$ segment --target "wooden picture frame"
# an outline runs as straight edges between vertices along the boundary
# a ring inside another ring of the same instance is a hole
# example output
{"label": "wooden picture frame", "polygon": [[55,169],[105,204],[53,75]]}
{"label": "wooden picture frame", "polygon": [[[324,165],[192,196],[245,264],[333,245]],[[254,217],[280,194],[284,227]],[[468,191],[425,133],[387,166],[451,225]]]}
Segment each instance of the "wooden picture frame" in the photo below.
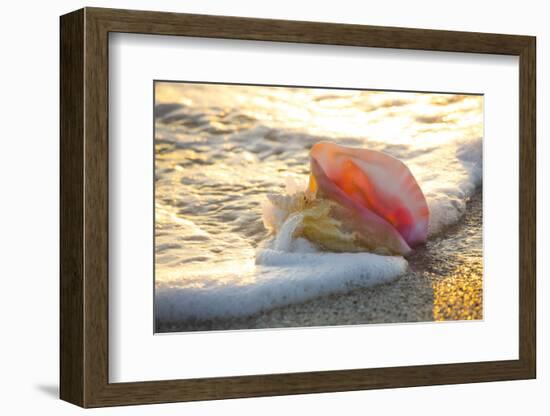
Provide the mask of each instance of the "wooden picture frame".
{"label": "wooden picture frame", "polygon": [[[536,277],[535,273],[536,257],[536,88],[536,39],[530,36],[507,35],[307,22],[92,8],[86,8],[62,16],[60,22],[61,110],[60,197],[60,394],[62,399],[83,407],[92,407],[327,392],[536,378]],[[109,383],[108,372],[108,129],[108,36],[110,32],[305,43],[490,54],[514,55],[519,57],[520,74],[519,87],[520,217],[519,288],[519,359],[515,360],[298,373],[123,383]]]}

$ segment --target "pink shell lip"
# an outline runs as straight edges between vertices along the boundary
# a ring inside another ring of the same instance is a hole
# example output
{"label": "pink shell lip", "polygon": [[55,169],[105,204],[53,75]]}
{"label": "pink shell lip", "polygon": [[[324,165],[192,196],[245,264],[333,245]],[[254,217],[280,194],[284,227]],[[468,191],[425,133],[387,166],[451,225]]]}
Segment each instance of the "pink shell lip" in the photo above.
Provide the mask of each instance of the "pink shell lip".
{"label": "pink shell lip", "polygon": [[365,223],[381,237],[386,236],[398,247],[400,252],[407,253],[411,251],[411,247],[415,247],[426,242],[429,217],[429,210],[424,196],[413,175],[405,164],[392,156],[376,151],[342,146],[329,142],[319,142],[313,146],[310,153],[311,161],[311,173],[321,191],[330,199],[358,213]]}
{"label": "pink shell lip", "polygon": [[318,162],[312,158],[311,163],[312,174],[315,178],[318,188],[323,191],[323,195],[343,206],[357,213],[364,223],[368,224],[370,229],[374,229],[376,234],[386,236],[392,241],[393,251],[403,255],[409,254],[412,250],[411,248],[403,238],[391,224],[375,213],[359,204],[350,198],[328,178]]}

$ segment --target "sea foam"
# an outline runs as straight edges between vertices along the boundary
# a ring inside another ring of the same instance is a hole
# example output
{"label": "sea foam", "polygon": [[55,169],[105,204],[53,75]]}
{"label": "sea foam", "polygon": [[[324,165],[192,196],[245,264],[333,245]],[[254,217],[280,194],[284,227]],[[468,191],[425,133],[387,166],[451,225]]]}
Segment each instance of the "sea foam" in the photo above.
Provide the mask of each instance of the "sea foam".
{"label": "sea foam", "polygon": [[250,315],[265,310],[309,300],[322,295],[343,292],[359,287],[366,287],[390,281],[403,274],[407,268],[407,261],[401,257],[382,256],[369,253],[333,253],[287,252],[265,247],[259,250],[255,272],[256,279],[253,283],[243,285],[225,284],[203,287],[158,287],[156,294],[156,318],[166,322],[192,318],[236,317]]}
{"label": "sea foam", "polygon": [[222,284],[182,288],[161,286],[156,292],[156,317],[164,321],[171,321],[192,318],[234,317],[251,315],[260,311],[305,301],[324,295],[343,292],[359,287],[367,287],[393,280],[405,272],[408,265],[404,258],[397,256],[386,256],[369,253],[341,253],[319,252],[313,245],[303,238],[293,238],[292,236],[301,219],[299,214],[289,216],[277,235],[260,246],[257,251],[254,269],[255,280],[248,284]]}

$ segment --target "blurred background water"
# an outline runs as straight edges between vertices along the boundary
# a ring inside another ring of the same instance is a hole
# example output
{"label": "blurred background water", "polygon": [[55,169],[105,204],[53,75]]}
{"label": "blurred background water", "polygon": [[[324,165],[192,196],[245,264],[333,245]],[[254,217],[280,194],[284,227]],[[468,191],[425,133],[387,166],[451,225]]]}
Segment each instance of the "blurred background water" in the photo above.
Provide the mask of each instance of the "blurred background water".
{"label": "blurred background water", "polygon": [[[463,216],[467,202],[481,186],[482,174],[483,100],[482,95],[468,95],[253,86],[155,82],[155,277],[158,304],[162,295],[193,289],[199,293],[224,286],[245,288],[254,286],[263,275],[254,261],[258,245],[269,236],[261,220],[261,205],[268,193],[283,193],[287,177],[304,182],[309,174],[309,148],[319,140],[330,140],[345,145],[384,151],[404,161],[417,179],[426,196],[431,210],[430,236],[438,236]],[[481,238],[475,234],[476,243],[481,251]]]}

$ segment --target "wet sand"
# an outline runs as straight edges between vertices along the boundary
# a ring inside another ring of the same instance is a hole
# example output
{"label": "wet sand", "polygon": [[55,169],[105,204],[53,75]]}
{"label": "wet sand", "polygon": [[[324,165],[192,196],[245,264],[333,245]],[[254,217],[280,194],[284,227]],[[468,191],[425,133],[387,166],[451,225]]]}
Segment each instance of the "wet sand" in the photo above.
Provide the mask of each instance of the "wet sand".
{"label": "wet sand", "polygon": [[433,237],[426,245],[408,258],[410,268],[409,273],[390,283],[370,288],[358,288],[346,293],[321,297],[301,304],[297,304],[262,312],[246,318],[228,319],[194,320],[174,322],[157,322],[157,332],[176,332],[318,326],[329,326],[387,323],[420,322],[440,320],[469,320],[482,319],[483,262],[482,257],[482,193],[480,189],[469,202],[464,217],[456,224],[437,237]]}

